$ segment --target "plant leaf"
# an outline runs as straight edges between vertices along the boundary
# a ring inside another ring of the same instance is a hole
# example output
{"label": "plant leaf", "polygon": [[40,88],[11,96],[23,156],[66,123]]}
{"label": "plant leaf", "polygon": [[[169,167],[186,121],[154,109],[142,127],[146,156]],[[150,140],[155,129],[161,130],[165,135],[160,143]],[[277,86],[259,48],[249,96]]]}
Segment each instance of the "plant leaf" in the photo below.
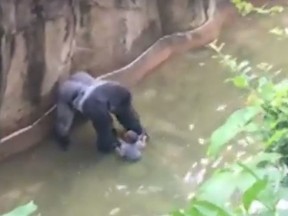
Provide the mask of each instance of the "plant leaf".
{"label": "plant leaf", "polygon": [[250,85],[249,84],[246,77],[243,76],[245,75],[239,75],[241,76],[237,76],[232,79],[233,84],[237,87],[240,88],[246,88]]}
{"label": "plant leaf", "polygon": [[245,125],[261,111],[258,107],[251,106],[253,107],[246,107],[238,110],[231,114],[224,124],[214,131],[210,139],[210,144],[208,148],[208,152],[207,152],[209,156],[216,156],[224,146],[226,144],[231,140],[243,130]]}
{"label": "plant leaf", "polygon": [[251,205],[254,200],[257,200],[259,194],[264,190],[268,183],[268,181],[266,180],[259,180],[255,182],[249,189],[244,192],[242,202],[243,200],[243,205],[246,210],[247,211],[248,211]]}
{"label": "plant leaf", "polygon": [[30,201],[30,202],[24,205],[20,206],[9,212],[1,216],[28,216],[35,212],[36,211],[38,207],[35,205],[33,201]]}
{"label": "plant leaf", "polygon": [[220,207],[215,204],[208,201],[202,200],[196,200],[193,204],[199,211],[204,213],[205,210],[206,214],[204,215],[210,215],[208,216],[215,214],[213,215],[220,216],[231,216],[225,209]]}

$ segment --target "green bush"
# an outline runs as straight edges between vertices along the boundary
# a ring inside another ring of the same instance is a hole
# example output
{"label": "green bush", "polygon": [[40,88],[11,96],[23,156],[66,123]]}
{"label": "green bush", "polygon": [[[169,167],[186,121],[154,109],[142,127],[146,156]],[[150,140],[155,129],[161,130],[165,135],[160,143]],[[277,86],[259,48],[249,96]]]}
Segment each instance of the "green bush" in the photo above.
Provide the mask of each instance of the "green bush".
{"label": "green bush", "polygon": [[246,107],[240,109],[231,114],[224,123],[212,133],[207,153],[211,158],[217,158],[223,149],[238,136],[246,136],[253,137],[259,148],[259,153],[245,160],[236,160],[234,164],[230,164],[224,168],[216,170],[213,176],[203,183],[197,191],[195,197],[191,200],[191,204],[188,209],[175,211],[170,215],[177,216],[190,216],[194,215],[205,216],[235,216],[251,215],[256,212],[259,212],[255,215],[287,215],[288,212],[283,210],[283,204],[288,207],[288,203],[284,199],[288,198],[287,189],[282,185],[283,180],[286,175],[286,165],[279,160],[287,158],[288,150],[288,137],[286,132],[288,131],[288,80],[283,80],[279,82],[274,81],[272,66],[266,63],[262,63],[253,68],[248,61],[239,61],[231,56],[226,55],[221,52],[223,45],[217,47],[214,43],[209,45],[218,54],[214,57],[232,72],[233,77],[226,81],[232,83],[238,88],[246,90],[248,94],[246,103]]}
{"label": "green bush", "polygon": [[[288,190],[285,186],[287,181],[287,177],[288,133],[288,79],[277,81],[275,75],[281,71],[273,71],[273,66],[267,63],[261,63],[253,67],[248,60],[241,61],[236,58],[222,52],[224,44],[217,46],[215,41],[208,46],[217,54],[213,57],[232,73],[232,77],[226,80],[234,85],[234,86],[247,92],[246,106],[233,112],[226,120],[223,124],[212,133],[207,153],[210,158],[217,159],[224,148],[235,140],[238,136],[252,137],[254,145],[257,145],[258,153],[249,158],[241,160],[237,159],[232,163],[227,165],[223,168],[217,169],[209,179],[202,183],[191,200],[189,207],[185,209],[177,210],[171,213],[172,216],[248,216],[246,215],[277,216],[288,215]],[[268,9],[264,7],[258,9],[248,2],[243,0],[232,0],[242,15],[246,15],[252,12],[263,14],[275,14],[283,11],[282,7],[276,6]],[[280,39],[288,39],[288,30],[277,27],[271,30],[270,33],[275,35]]]}

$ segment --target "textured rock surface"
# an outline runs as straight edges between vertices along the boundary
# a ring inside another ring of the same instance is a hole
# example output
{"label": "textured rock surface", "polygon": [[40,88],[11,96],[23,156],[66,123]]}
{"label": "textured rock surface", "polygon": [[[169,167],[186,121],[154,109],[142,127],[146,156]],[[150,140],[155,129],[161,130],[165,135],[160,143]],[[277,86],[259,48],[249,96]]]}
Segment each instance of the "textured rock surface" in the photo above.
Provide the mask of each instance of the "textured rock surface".
{"label": "textured rock surface", "polygon": [[67,73],[70,67],[75,33],[75,21],[72,8],[68,1],[25,1],[16,1],[4,0],[0,2],[1,14],[2,14],[1,23],[1,65],[1,97],[0,124],[1,135],[3,136],[25,126],[38,118],[51,103],[48,97],[51,96],[51,90],[60,74]]}
{"label": "textured rock surface", "polygon": [[60,75],[68,74],[71,70],[71,63],[73,58],[73,69],[89,69],[101,74],[124,65],[137,56],[161,36],[161,28],[156,1],[134,1],[100,0],[96,1],[80,0],[76,1],[64,0],[60,1],[56,0],[22,0],[18,1],[2,0],[0,4],[1,23],[0,27],[1,51],[0,67],[1,65],[0,125],[1,137],[26,126],[41,116],[51,105],[51,92]]}
{"label": "textured rock surface", "polygon": [[161,36],[162,36],[161,25],[158,13],[157,1],[151,1],[147,0],[143,1],[103,1],[103,0],[91,5],[86,1],[81,2],[78,14],[82,14],[78,20],[78,36],[76,39],[76,45],[73,65],[73,69],[83,69],[87,68],[100,73],[105,73],[125,65],[132,60],[147,48]]}
{"label": "textured rock surface", "polygon": [[209,0],[192,0],[194,1],[188,0],[158,0],[158,7],[162,9],[159,12],[162,24],[163,34],[170,34],[174,32],[181,31],[186,31],[192,28],[198,27],[200,25],[204,23],[207,18],[205,12],[208,6]]}

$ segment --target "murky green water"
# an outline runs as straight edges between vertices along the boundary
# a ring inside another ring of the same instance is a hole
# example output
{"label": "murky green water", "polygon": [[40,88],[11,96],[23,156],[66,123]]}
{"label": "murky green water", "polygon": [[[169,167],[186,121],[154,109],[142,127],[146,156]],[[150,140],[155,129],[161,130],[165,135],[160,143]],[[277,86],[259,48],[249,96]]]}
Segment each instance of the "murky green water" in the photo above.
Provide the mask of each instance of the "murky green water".
{"label": "murky green water", "polygon": [[[146,79],[134,89],[135,104],[151,136],[151,141],[145,151],[142,161],[137,163],[131,164],[119,161],[114,155],[104,156],[97,154],[93,145],[94,133],[90,125],[86,125],[74,134],[74,144],[68,153],[60,152],[52,142],[47,141],[38,147],[17,157],[0,164],[0,213],[10,209],[17,205],[33,199],[39,207],[42,216],[104,216],[108,215],[131,216],[149,216],[165,214],[174,208],[185,206],[187,199],[202,180],[204,174],[214,168],[206,165],[205,159],[206,140],[214,129],[221,124],[227,115],[241,105],[241,93],[223,81],[228,75],[211,57],[211,51],[203,50],[196,53],[187,53],[177,57],[163,65],[158,71]],[[222,38],[227,44],[226,50],[230,53],[244,58],[248,58],[254,62],[269,61],[279,67],[288,67],[287,54],[288,46],[287,41],[275,41],[272,36],[266,34],[267,30],[276,23],[288,25],[288,19],[260,19],[257,23],[249,21],[239,23],[234,27],[226,31]],[[232,150],[229,156],[234,157],[237,153]]]}

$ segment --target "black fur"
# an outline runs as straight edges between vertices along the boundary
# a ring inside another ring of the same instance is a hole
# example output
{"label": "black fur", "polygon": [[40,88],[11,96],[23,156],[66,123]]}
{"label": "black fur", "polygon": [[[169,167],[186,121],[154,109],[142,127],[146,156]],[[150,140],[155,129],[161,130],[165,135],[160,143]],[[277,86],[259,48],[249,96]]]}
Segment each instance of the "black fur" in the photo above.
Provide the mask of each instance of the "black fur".
{"label": "black fur", "polygon": [[75,99],[80,97],[88,88],[94,85],[98,85],[84,100],[81,109],[81,114],[86,118],[92,121],[94,127],[97,132],[97,147],[100,152],[107,153],[112,151],[116,146],[120,145],[117,135],[113,126],[113,120],[110,114],[114,114],[121,125],[127,130],[133,130],[139,135],[143,133],[144,131],[141,125],[139,117],[132,105],[132,97],[130,91],[126,88],[115,82],[109,82],[97,81],[88,74],[84,72],[78,72],[59,86],[57,105],[57,116],[55,126],[55,133],[61,148],[67,150],[70,144],[69,135],[77,108],[74,103]]}

